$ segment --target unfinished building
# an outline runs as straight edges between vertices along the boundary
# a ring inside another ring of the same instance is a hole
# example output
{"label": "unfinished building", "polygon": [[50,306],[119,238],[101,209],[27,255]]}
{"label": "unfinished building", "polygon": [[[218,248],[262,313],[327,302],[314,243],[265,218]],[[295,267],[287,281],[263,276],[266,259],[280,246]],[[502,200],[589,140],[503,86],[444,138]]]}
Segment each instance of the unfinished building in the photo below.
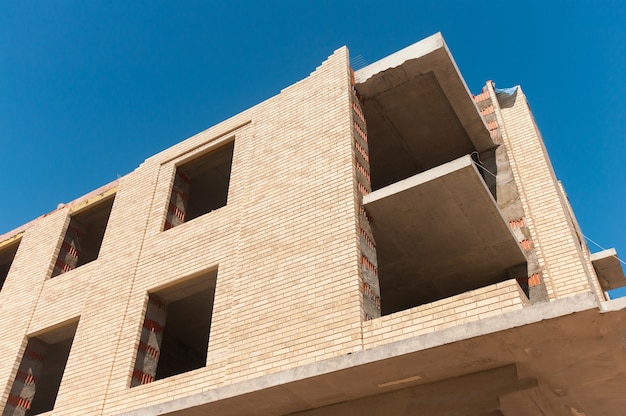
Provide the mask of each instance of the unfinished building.
{"label": "unfinished building", "polygon": [[626,283],[615,251],[590,254],[565,194],[556,177],[521,87],[499,90],[490,82],[475,96],[469,92],[442,37],[436,34],[355,72],[351,69],[347,48],[338,49],[309,76],[275,96],[152,157],[128,175],[0,237],[0,405],[4,415],[334,415],[552,415],[563,416],[620,415],[626,407],[626,310],[626,299],[610,300],[605,292]]}

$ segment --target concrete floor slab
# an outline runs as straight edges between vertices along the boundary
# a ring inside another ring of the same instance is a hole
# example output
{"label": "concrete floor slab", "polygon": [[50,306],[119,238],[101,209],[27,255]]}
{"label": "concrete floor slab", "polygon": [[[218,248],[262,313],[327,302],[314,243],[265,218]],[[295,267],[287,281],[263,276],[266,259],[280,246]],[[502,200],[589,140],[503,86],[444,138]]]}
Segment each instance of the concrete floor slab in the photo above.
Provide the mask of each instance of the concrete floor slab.
{"label": "concrete floor slab", "polygon": [[373,233],[376,241],[383,313],[390,313],[433,301],[508,279],[508,269],[526,262],[526,258],[472,160],[468,155],[378,190],[364,197],[363,202],[366,209],[371,216]]}

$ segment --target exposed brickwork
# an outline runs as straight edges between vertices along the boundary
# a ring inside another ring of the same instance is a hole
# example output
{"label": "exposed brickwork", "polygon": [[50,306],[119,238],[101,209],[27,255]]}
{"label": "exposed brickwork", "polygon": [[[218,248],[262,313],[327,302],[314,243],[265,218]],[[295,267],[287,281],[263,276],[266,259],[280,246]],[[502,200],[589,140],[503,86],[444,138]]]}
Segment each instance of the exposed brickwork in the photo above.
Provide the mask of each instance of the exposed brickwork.
{"label": "exposed brickwork", "polygon": [[376,253],[376,246],[369,219],[362,205],[362,197],[366,195],[372,191],[369,158],[369,151],[366,122],[360,97],[354,85],[354,79],[352,74],[352,95],[351,93],[354,144],[355,148],[355,157],[354,162],[358,193],[357,197],[360,213],[358,217],[359,225],[361,257],[361,266],[360,273],[363,308],[363,320],[370,320],[381,316],[381,300],[378,276],[378,265]]}
{"label": "exposed brickwork", "polygon": [[380,345],[443,329],[512,311],[522,309],[524,306],[517,282],[512,279],[506,281],[399,312],[363,323],[364,348],[370,348]]}
{"label": "exposed brickwork", "polygon": [[[385,301],[378,287],[376,245],[361,197],[371,191],[367,125],[358,97],[351,84],[347,50],[342,47],[307,78],[287,88],[278,95],[146,160],[141,166],[118,181],[2,237],[3,241],[22,238],[0,296],[0,318],[3,324],[0,339],[0,405],[26,408],[28,399],[11,390],[15,379],[23,384],[36,383],[38,375],[19,368],[28,337],[80,318],[53,413],[72,415],[117,414],[312,363],[523,308],[529,304],[512,274],[510,280],[380,318],[380,303]],[[507,212],[505,219],[526,251],[537,251],[537,268],[522,276],[530,288],[549,288],[551,299],[589,290],[584,251],[573,230],[574,221],[565,219],[566,210],[523,97],[501,109],[490,89],[475,98],[494,138],[506,146],[520,206]],[[196,277],[210,270],[218,270],[206,366],[156,381],[153,366],[160,353],[158,336],[164,325],[164,317],[152,311],[147,294],[172,286],[175,282]],[[232,141],[234,148],[227,205],[185,222],[185,190],[176,167]],[[74,246],[64,236],[73,213],[89,209],[90,201],[111,197],[115,198],[98,259],[51,278],[59,253],[71,253]]]}

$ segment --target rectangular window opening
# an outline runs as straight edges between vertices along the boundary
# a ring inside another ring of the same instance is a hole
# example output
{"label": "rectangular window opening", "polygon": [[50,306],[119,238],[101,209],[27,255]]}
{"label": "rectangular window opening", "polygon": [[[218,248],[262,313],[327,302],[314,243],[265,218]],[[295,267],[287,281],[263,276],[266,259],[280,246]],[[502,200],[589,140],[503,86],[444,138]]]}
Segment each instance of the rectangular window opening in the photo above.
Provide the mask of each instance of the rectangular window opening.
{"label": "rectangular window opening", "polygon": [[21,239],[21,238],[16,241],[8,244],[6,246],[0,249],[0,289],[1,291],[4,284],[18,249]]}
{"label": "rectangular window opening", "polygon": [[84,210],[72,216],[65,235],[53,272],[52,277],[54,277],[74,269],[97,259],[98,257],[114,200],[114,198],[108,198],[108,199]]}
{"label": "rectangular window opening", "polygon": [[7,405],[4,414],[36,415],[53,410],[77,327],[78,321],[70,323],[33,337],[29,338],[8,398]]}
{"label": "rectangular window opening", "polygon": [[206,363],[217,275],[217,270],[215,270],[172,286],[150,293],[147,306],[131,382],[132,387],[204,367]]}
{"label": "rectangular window opening", "polygon": [[234,142],[232,141],[227,144],[177,167],[169,203],[164,229],[166,230],[227,205],[228,194],[234,147]]}

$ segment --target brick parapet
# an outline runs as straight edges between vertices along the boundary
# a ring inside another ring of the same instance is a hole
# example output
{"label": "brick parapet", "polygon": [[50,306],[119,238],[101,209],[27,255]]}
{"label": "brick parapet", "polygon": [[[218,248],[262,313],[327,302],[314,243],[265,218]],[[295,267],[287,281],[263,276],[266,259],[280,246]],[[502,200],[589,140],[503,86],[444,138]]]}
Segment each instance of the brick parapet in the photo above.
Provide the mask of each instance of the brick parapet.
{"label": "brick parapet", "polygon": [[510,311],[522,309],[527,301],[520,291],[516,279],[511,279],[502,282],[433,302],[371,320],[363,323],[363,330],[364,348],[366,349],[456,326],[461,324],[499,315]]}

